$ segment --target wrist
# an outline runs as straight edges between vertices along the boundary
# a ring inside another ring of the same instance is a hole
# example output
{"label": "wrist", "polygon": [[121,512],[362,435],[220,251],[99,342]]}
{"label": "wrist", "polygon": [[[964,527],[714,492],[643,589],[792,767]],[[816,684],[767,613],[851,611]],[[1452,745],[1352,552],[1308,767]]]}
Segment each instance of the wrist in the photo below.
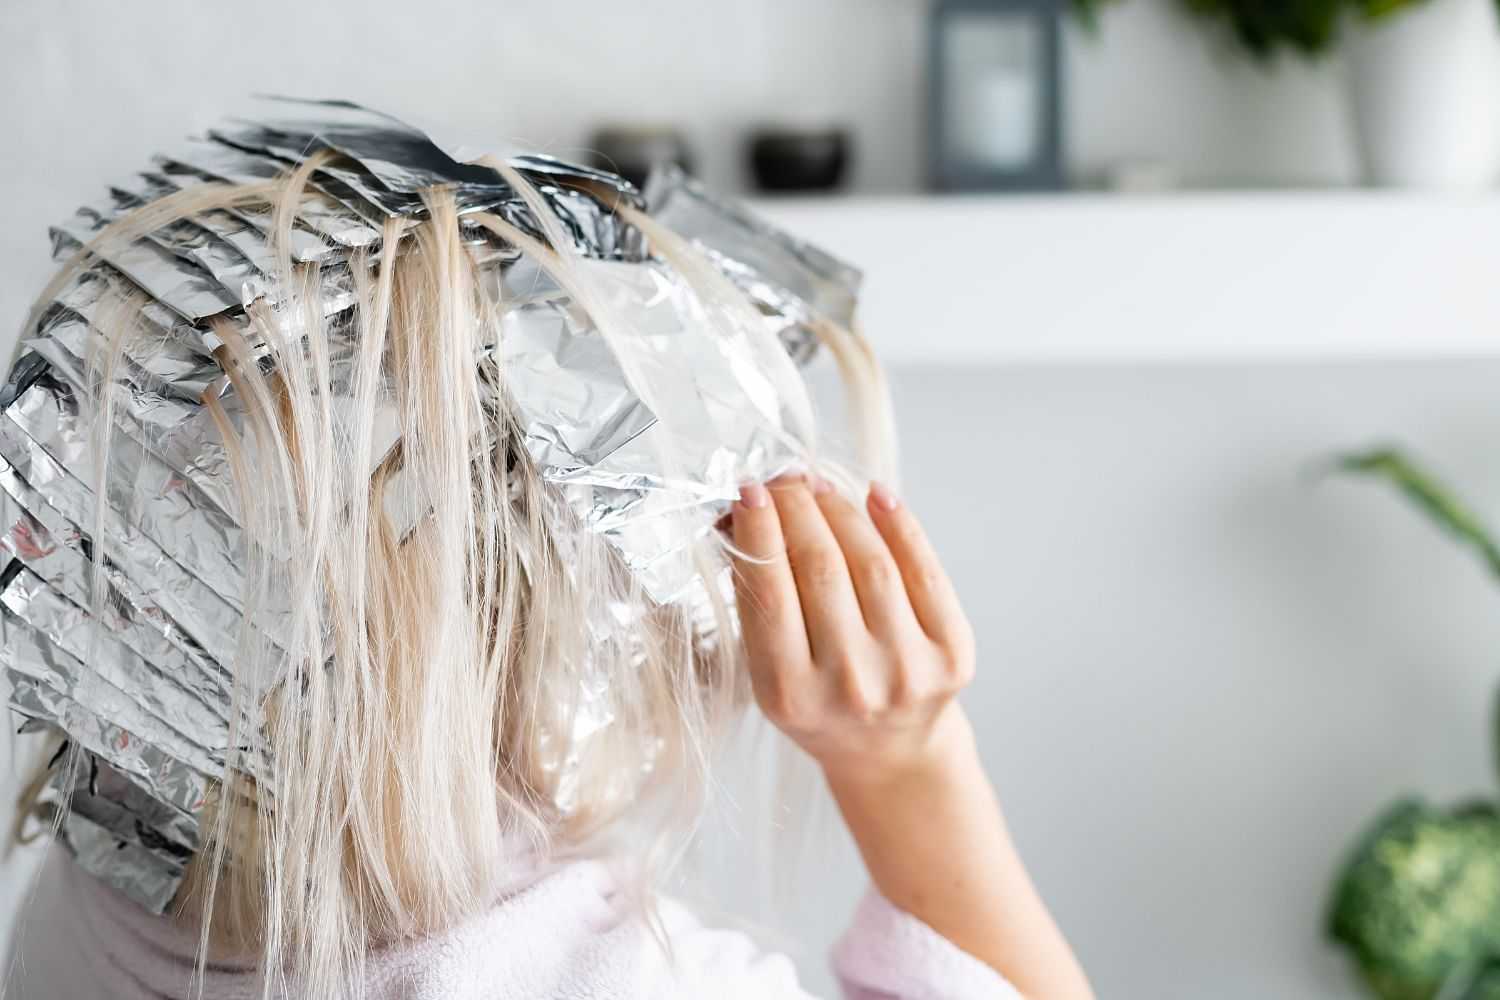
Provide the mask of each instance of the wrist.
{"label": "wrist", "polygon": [[836,797],[897,794],[904,789],[940,785],[956,778],[965,778],[979,763],[971,725],[960,705],[955,701],[946,705],[919,739],[896,741],[895,747],[854,757],[818,761],[826,781]]}

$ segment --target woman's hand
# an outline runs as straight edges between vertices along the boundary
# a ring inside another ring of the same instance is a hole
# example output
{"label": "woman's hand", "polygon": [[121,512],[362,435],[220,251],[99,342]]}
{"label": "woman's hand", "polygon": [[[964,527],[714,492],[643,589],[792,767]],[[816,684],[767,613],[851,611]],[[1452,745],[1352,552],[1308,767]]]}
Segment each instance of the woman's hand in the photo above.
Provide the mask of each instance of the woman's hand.
{"label": "woman's hand", "polygon": [[881,486],[872,487],[866,505],[868,517],[819,478],[785,477],[766,486],[746,485],[732,515],[735,546],[751,557],[737,563],[737,596],[756,697],[765,715],[821,765],[832,781],[885,781],[938,767],[964,729],[953,697],[974,675],[974,634],[948,579],[915,517]]}
{"label": "woman's hand", "polygon": [[974,636],[951,585],[915,518],[886,491],[875,486],[867,500],[868,517],[817,478],[785,477],[766,486],[745,486],[731,516],[733,540],[746,557],[736,560],[737,601],[755,694],[765,714],[819,763],[874,882],[887,899],[1003,974],[1027,998],[1091,998],[1087,980],[1039,897],[1013,847],[969,728],[954,696],[974,676]]}

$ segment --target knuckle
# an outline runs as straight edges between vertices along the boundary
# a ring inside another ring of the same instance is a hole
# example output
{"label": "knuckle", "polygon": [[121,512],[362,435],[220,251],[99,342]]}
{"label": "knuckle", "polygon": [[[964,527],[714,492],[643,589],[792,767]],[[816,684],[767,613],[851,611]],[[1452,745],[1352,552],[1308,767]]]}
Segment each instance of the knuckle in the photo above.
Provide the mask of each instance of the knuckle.
{"label": "knuckle", "polygon": [[898,513],[892,525],[892,529],[895,533],[897,540],[905,547],[912,550],[921,549],[924,536],[916,519],[909,510],[902,508]]}
{"label": "knuckle", "polygon": [[920,688],[905,671],[899,671],[890,681],[887,694],[887,701],[890,708],[899,710],[912,708],[919,704],[922,700]]}
{"label": "knuckle", "polygon": [[803,701],[796,688],[783,673],[773,670],[757,678],[754,686],[757,699],[763,711],[775,724],[794,727],[801,722],[804,712]]}
{"label": "knuckle", "polygon": [[945,577],[942,568],[932,560],[923,560],[917,568],[914,581],[915,587],[925,594],[935,594],[940,592],[944,584]]}
{"label": "knuckle", "polygon": [[777,586],[762,586],[751,589],[740,602],[742,617],[749,617],[766,626],[774,628],[788,621],[793,610],[793,602],[785,588]]}
{"label": "knuckle", "polygon": [[875,715],[878,703],[866,681],[855,671],[849,671],[844,673],[839,682],[839,695],[846,711],[861,721],[868,721]]}
{"label": "knuckle", "polygon": [[975,633],[971,624],[966,620],[961,620],[954,643],[954,652],[969,664],[971,671],[976,655],[977,646]]}
{"label": "knuckle", "polygon": [[831,552],[820,550],[808,554],[801,563],[800,575],[806,583],[816,588],[836,586],[847,572],[840,560]]}
{"label": "knuckle", "polygon": [[888,593],[895,589],[899,576],[896,566],[888,557],[876,556],[861,561],[856,568],[857,578],[862,589],[873,594]]}
{"label": "knuckle", "polygon": [[950,647],[945,649],[943,658],[944,676],[956,687],[966,686],[974,677],[974,657],[968,649]]}
{"label": "knuckle", "polygon": [[975,678],[975,665],[972,657],[966,657],[955,667],[954,678],[959,687],[966,687]]}

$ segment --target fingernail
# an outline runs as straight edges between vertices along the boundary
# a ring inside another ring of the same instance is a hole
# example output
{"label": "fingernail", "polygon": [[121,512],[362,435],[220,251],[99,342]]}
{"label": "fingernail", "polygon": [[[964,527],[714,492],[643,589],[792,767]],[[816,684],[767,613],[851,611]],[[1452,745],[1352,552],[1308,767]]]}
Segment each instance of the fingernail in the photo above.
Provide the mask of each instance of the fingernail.
{"label": "fingernail", "polygon": [[889,512],[896,510],[899,505],[899,500],[888,488],[877,482],[872,482],[870,488],[870,497],[875,506],[882,511]]}
{"label": "fingernail", "polygon": [[757,483],[748,483],[741,487],[739,493],[739,502],[744,508],[754,509],[766,507],[769,497],[765,487]]}
{"label": "fingernail", "polygon": [[810,474],[808,478],[810,487],[813,493],[820,495],[827,494],[831,492],[833,488],[831,482],[822,476],[815,474]]}

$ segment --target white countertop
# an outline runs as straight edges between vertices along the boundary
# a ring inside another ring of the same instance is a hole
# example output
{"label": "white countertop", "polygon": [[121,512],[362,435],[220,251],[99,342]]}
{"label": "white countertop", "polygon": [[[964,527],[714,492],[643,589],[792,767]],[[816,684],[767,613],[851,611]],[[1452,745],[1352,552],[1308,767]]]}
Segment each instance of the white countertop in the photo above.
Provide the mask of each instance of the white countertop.
{"label": "white countertop", "polygon": [[1136,362],[1375,360],[1500,356],[1500,197],[1357,190],[1277,192],[763,199],[751,204],[768,219],[864,268],[864,329],[886,361],[899,363]]}

